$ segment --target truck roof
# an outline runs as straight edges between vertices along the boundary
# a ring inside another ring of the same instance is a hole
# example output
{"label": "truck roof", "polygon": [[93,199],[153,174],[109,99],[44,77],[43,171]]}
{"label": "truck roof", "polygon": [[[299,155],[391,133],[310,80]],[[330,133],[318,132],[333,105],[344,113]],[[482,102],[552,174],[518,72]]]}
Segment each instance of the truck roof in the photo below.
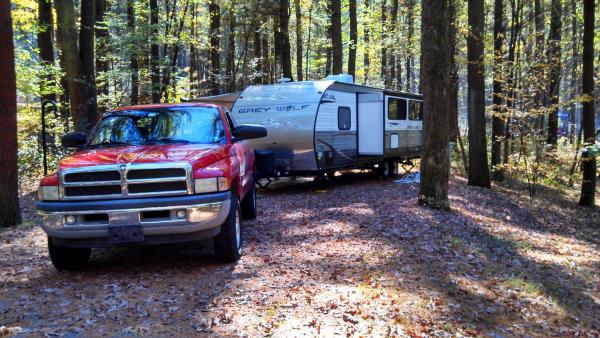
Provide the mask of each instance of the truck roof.
{"label": "truck roof", "polygon": [[214,104],[208,103],[188,102],[186,103],[181,103],[167,104],[163,103],[159,104],[151,104],[139,105],[119,107],[111,110],[108,112],[114,112],[118,111],[131,110],[155,109],[165,108],[182,107],[213,107],[218,108],[219,106]]}

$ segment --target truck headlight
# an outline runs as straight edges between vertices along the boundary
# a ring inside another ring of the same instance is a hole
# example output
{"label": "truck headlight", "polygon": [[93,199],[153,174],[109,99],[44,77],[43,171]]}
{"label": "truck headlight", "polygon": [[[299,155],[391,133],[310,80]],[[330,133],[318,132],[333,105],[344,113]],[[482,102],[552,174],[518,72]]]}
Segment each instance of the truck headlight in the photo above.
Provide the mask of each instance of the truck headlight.
{"label": "truck headlight", "polygon": [[194,193],[205,193],[222,191],[226,191],[230,189],[230,185],[229,180],[225,177],[214,177],[210,178],[202,178],[194,180]]}
{"label": "truck headlight", "polygon": [[40,186],[38,190],[38,200],[43,201],[55,201],[59,200],[59,187],[57,186]]}

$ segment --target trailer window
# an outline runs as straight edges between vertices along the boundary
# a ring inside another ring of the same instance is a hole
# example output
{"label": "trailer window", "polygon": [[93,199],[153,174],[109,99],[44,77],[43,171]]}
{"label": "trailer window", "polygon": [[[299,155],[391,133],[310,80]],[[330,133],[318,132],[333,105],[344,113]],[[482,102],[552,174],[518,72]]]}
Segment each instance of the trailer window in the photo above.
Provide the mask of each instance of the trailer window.
{"label": "trailer window", "polygon": [[410,101],[409,108],[409,120],[420,121],[422,120],[423,114],[422,102],[416,101]]}
{"label": "trailer window", "polygon": [[350,130],[351,128],[351,111],[349,107],[338,107],[338,129],[341,130]]}
{"label": "trailer window", "polygon": [[406,120],[407,114],[407,104],[406,100],[402,99],[392,98],[388,98],[388,120]]}

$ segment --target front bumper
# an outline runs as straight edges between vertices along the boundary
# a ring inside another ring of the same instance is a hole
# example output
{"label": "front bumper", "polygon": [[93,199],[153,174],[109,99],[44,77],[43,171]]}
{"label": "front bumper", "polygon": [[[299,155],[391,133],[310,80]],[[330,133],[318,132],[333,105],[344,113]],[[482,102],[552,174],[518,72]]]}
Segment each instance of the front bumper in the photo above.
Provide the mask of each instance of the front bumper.
{"label": "front bumper", "polygon": [[[229,213],[231,198],[231,192],[222,192],[209,194],[168,197],[90,201],[62,201],[58,202],[38,201],[36,207],[43,220],[42,227],[47,234],[54,239],[57,245],[77,247],[99,247],[110,246],[109,237],[109,227],[124,225],[140,225],[144,235],[144,244],[181,242],[216,236]],[[67,216],[76,221],[68,225],[66,220]]]}

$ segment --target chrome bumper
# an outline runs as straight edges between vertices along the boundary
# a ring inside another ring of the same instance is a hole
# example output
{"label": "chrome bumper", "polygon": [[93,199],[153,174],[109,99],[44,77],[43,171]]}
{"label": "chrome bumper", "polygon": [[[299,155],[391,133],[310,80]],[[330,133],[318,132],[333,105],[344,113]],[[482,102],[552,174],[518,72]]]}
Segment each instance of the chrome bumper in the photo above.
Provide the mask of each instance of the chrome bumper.
{"label": "chrome bumper", "polygon": [[[216,194],[179,197],[104,201],[68,202],[38,202],[36,206],[43,220],[42,228],[51,237],[68,240],[103,238],[109,238],[109,227],[123,225],[140,225],[145,237],[171,235],[182,235],[215,229],[225,222],[229,212],[231,200],[230,192]],[[73,220],[72,224],[67,223],[67,216]]]}

